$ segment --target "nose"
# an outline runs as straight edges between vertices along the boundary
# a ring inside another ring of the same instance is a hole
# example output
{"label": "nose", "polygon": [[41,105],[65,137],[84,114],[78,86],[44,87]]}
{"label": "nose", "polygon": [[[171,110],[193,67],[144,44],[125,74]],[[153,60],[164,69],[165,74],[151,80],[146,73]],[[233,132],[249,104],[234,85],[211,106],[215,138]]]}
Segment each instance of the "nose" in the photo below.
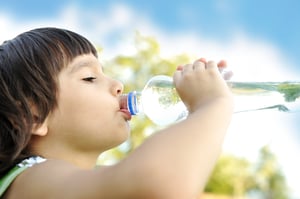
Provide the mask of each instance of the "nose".
{"label": "nose", "polygon": [[113,79],[112,82],[113,80],[112,89],[112,93],[116,96],[118,96],[122,94],[123,92],[124,86],[120,81]]}

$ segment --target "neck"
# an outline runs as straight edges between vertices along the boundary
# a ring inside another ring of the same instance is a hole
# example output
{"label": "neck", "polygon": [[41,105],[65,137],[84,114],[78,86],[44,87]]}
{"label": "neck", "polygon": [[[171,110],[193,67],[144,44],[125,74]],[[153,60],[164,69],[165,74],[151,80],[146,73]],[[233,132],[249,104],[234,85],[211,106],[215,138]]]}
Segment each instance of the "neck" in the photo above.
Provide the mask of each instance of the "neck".
{"label": "neck", "polygon": [[63,160],[77,166],[78,167],[84,169],[90,169],[95,168],[98,157],[99,156],[101,152],[97,151],[98,152],[84,151],[77,151],[70,148],[65,147],[57,142],[49,144],[49,143],[46,144],[41,142],[41,140],[37,140],[38,138],[36,139],[32,139],[31,146],[31,151],[35,154],[43,157],[47,159],[56,159]]}

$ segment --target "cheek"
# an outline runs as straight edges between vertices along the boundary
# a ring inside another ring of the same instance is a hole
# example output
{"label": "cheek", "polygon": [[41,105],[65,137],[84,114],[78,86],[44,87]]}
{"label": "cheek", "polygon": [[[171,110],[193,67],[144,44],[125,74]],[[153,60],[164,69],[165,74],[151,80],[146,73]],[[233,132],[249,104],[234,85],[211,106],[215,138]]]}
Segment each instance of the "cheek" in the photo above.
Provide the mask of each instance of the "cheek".
{"label": "cheek", "polygon": [[[69,120],[70,122],[79,123],[85,123],[80,125],[87,125],[91,127],[89,128],[98,128],[107,125],[112,122],[115,112],[113,112],[111,107],[109,103],[105,103],[104,101],[96,100],[100,98],[93,97],[95,98],[88,98],[84,96],[78,96],[71,99],[70,98],[65,100],[63,106],[63,111],[65,119]],[[80,124],[75,124],[78,125]]]}
{"label": "cheek", "polygon": [[83,128],[89,127],[89,129],[102,128],[106,127],[112,123],[116,116],[117,110],[116,111],[117,101],[114,105],[114,99],[110,95],[105,93],[102,89],[91,87],[83,87],[79,84],[80,85],[76,84],[76,88],[70,84],[68,88],[65,86],[61,88],[64,92],[59,98],[59,107],[60,111],[61,119],[69,123],[73,123],[73,125],[80,126]]}

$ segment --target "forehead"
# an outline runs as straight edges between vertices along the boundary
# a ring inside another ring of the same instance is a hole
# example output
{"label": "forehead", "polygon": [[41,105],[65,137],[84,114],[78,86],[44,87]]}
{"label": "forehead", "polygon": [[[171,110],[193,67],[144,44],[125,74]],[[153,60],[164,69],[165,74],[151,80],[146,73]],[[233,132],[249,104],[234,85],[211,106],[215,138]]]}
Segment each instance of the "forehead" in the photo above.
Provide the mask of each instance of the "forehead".
{"label": "forehead", "polygon": [[97,67],[102,68],[102,67],[97,57],[96,57],[92,54],[84,54],[86,55],[81,55],[76,57],[67,67],[67,70],[72,73],[73,73],[83,68],[88,67]]}

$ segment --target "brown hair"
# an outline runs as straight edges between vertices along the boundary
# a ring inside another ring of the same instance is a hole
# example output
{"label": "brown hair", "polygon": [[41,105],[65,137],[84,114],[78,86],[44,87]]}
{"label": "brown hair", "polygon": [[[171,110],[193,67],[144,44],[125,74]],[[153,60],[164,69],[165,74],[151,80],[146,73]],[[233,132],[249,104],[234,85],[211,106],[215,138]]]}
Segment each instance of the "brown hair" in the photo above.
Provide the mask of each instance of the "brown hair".
{"label": "brown hair", "polygon": [[[96,49],[93,46],[87,39],[73,32],[67,30],[55,28],[39,28],[21,34],[11,40],[4,42],[0,47],[0,176],[4,175],[7,170],[23,159],[31,155],[28,149],[28,144],[30,140],[33,124],[41,124],[47,116],[57,105],[57,77],[60,71],[78,55],[91,53],[97,57]],[[30,108],[33,104],[37,108],[38,114],[33,115]]]}

